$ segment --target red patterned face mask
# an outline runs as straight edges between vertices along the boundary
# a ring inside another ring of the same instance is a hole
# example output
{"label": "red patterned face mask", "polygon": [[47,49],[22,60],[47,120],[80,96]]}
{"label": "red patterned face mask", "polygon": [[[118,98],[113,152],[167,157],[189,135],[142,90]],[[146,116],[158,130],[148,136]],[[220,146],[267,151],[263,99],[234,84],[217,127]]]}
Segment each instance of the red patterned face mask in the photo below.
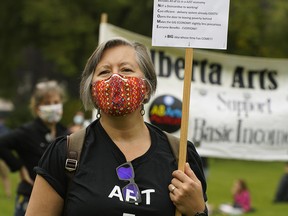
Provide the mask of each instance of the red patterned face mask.
{"label": "red patterned face mask", "polygon": [[146,85],[144,79],[136,77],[127,77],[116,74],[114,74],[106,80],[97,81],[92,84],[92,98],[94,102],[103,112],[109,114],[113,116],[123,116],[130,113],[134,112],[141,104],[145,98],[146,90]]}

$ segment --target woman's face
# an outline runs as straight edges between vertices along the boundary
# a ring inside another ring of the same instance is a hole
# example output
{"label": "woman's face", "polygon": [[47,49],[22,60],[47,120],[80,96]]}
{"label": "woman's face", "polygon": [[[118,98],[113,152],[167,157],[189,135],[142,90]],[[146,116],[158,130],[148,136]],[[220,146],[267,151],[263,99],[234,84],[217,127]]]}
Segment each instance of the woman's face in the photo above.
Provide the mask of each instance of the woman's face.
{"label": "woman's face", "polygon": [[239,181],[235,181],[233,185],[234,190],[236,191],[240,191],[241,189],[241,185]]}
{"label": "woman's face", "polygon": [[[91,93],[93,101],[98,108],[105,113],[111,116],[125,116],[134,112],[141,107],[141,105],[148,96],[147,85],[144,78],[144,75],[139,66],[136,59],[136,52],[132,47],[123,45],[111,48],[104,51],[103,55],[95,69],[93,76],[92,83]],[[139,116],[140,112],[138,112]]]}
{"label": "woman's face", "polygon": [[49,94],[48,92],[37,107],[36,110],[37,116],[41,118],[44,122],[50,124],[54,124],[60,121],[62,117],[63,111],[62,100],[60,95],[56,92],[50,92]]}
{"label": "woman's face", "polygon": [[104,52],[100,61],[96,67],[94,73],[92,81],[93,82],[106,79],[110,77],[110,76],[114,74],[118,74],[123,75],[129,77],[137,77],[144,78],[144,75],[140,69],[138,64],[136,60],[136,55],[135,50],[131,47],[122,45],[116,47],[110,48],[104,51]]}

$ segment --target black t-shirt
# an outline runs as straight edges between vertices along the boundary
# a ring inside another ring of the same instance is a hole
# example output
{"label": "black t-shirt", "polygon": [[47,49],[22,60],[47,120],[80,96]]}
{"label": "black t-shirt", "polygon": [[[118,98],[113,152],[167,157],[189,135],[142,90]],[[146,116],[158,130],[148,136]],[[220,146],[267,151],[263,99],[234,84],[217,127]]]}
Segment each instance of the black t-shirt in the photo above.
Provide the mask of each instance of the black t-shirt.
{"label": "black t-shirt", "polygon": [[[96,121],[88,126],[78,169],[67,190],[67,177],[65,173],[66,147],[66,138],[60,138],[53,143],[46,152],[35,169],[37,173],[44,177],[50,184],[66,202],[66,215],[73,216],[85,215],[86,216],[95,215],[108,216],[153,216],[160,215],[171,216],[175,215],[175,208],[170,199],[168,187],[172,178],[172,172],[177,169],[177,164],[174,158],[167,139],[163,132],[148,124],[151,138],[151,146],[145,154],[137,158],[132,161],[135,173],[135,181],[141,192],[142,203],[137,204],[133,204],[123,201],[121,188],[129,183],[118,179],[116,172],[116,167],[126,162],[125,156],[110,138],[101,125],[99,121]],[[188,142],[188,158],[190,165],[199,179],[201,180],[206,201],[206,184],[201,166],[201,160],[192,143]]]}

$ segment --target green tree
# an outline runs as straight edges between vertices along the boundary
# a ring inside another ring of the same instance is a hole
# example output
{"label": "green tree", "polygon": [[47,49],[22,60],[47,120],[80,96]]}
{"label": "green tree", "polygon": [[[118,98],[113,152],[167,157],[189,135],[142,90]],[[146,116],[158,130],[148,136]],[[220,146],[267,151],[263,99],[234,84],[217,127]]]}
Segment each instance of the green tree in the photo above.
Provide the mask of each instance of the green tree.
{"label": "green tree", "polygon": [[287,58],[287,43],[285,39],[288,35],[287,24],[288,8],[288,2],[284,0],[277,0],[273,1],[265,0],[256,0],[252,1],[246,0],[232,0],[230,6],[228,42],[228,48],[227,52],[230,53],[242,55],[266,57],[283,58]]}
{"label": "green tree", "polygon": [[[97,0],[22,0],[14,1],[2,0],[0,10],[0,97],[12,98],[17,108],[27,112],[23,107],[27,105],[30,94],[35,83],[43,78],[56,79],[66,84],[70,99],[77,100],[81,73],[88,57],[97,45],[98,39],[100,18],[102,13],[108,13],[108,22],[117,26],[151,37],[153,16],[153,0],[138,1],[132,0],[107,0],[103,1]],[[287,58],[288,43],[286,42],[288,35],[288,22],[286,22],[288,14],[288,0],[230,0],[230,6],[228,36],[228,48],[225,52],[240,55]],[[16,117],[20,115],[21,111]]]}

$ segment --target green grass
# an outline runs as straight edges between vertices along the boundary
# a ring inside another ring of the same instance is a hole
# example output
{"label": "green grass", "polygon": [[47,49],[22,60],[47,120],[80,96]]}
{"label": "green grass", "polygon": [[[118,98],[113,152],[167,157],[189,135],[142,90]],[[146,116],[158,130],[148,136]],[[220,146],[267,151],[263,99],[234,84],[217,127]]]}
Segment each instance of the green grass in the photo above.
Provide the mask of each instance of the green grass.
{"label": "green grass", "polygon": [[10,177],[12,185],[12,197],[8,198],[5,195],[2,182],[0,178],[0,215],[3,216],[13,216],[14,214],[14,206],[16,194],[16,190],[19,177],[19,173],[12,173],[14,174],[10,174]]}
{"label": "green grass", "polygon": [[[284,171],[284,162],[263,162],[249,161],[231,160],[209,159],[210,164],[209,175],[207,180],[208,184],[208,203],[216,209],[222,203],[232,202],[231,191],[232,184],[235,179],[240,178],[245,179],[251,194],[252,205],[257,211],[247,214],[253,216],[288,216],[288,203],[284,204],[276,204],[272,202],[278,182]],[[217,216],[221,214],[213,214]]]}
{"label": "green grass", "polygon": [[[255,216],[288,216],[288,204],[275,204],[272,202],[278,182],[284,171],[284,164],[281,162],[266,162],[244,161],[235,160],[209,159],[210,164],[208,182],[208,194],[209,204],[213,206],[216,210],[220,203],[224,203],[231,202],[231,196],[230,191],[234,180],[238,178],[242,178],[246,180],[249,188],[251,192],[252,204],[256,209],[256,211],[246,215]],[[4,196],[3,188],[1,184],[0,191],[0,216],[12,216],[14,207],[15,193],[14,193],[12,198],[9,199]],[[19,177],[18,173],[10,175],[13,187],[13,191],[16,191],[17,182]],[[220,214],[212,214],[217,216]]]}

